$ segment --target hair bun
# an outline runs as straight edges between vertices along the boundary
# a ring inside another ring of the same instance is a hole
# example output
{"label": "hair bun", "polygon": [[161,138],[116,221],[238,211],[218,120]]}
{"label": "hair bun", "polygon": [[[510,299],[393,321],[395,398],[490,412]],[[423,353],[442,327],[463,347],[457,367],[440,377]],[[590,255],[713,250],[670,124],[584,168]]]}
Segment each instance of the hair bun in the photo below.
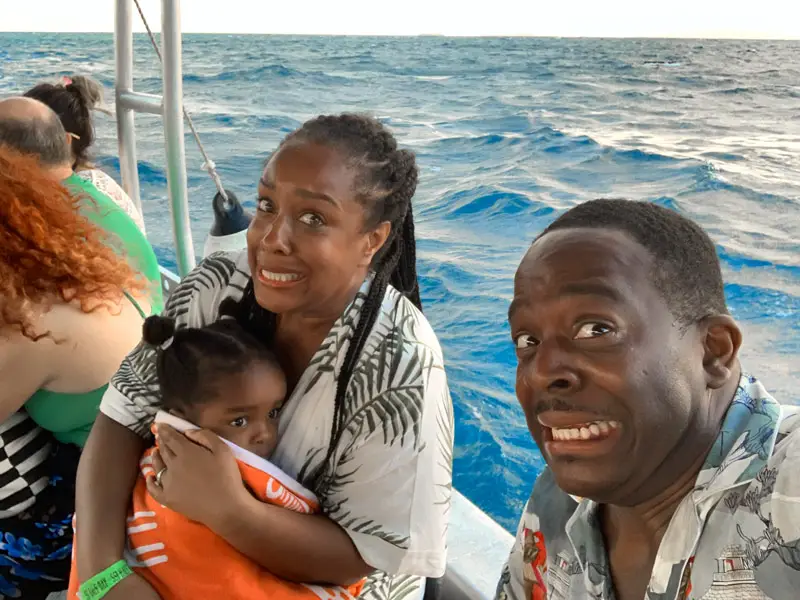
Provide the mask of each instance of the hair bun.
{"label": "hair bun", "polygon": [[171,339],[174,335],[176,330],[176,325],[175,320],[170,318],[156,315],[146,318],[143,324],[143,340],[148,344],[155,346],[161,346]]}
{"label": "hair bun", "polygon": [[219,317],[229,317],[237,319],[241,316],[241,307],[238,301],[231,297],[226,297],[220,304],[218,311]]}
{"label": "hair bun", "polygon": [[103,88],[98,82],[90,78],[80,75],[76,75],[66,79],[64,88],[80,97],[81,102],[86,108],[90,110],[103,103]]}

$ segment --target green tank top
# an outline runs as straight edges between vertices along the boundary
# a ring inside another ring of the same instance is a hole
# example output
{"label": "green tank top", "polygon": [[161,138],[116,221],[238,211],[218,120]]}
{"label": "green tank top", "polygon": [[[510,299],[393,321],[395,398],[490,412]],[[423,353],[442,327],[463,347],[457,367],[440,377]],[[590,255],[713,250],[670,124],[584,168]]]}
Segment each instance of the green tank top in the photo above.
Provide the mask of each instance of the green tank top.
{"label": "green tank top", "polygon": [[[106,384],[94,390],[82,393],[71,393],[55,392],[43,389],[39,390],[28,399],[24,406],[29,416],[42,428],[52,433],[56,439],[63,443],[71,443],[83,448],[98,413],[102,398],[108,386]],[[127,292],[125,295],[139,313],[144,320],[147,316],[135,300]]]}
{"label": "green tank top", "polygon": [[[82,179],[76,175],[72,175],[63,183],[80,197],[79,211],[91,221],[108,232],[121,243],[121,249],[130,259],[133,267],[152,284],[151,300],[152,314],[160,313],[163,308],[163,295],[161,291],[160,276],[157,260],[152,248],[144,235],[129,216],[90,182]],[[63,443],[71,443],[83,447],[98,413],[100,404],[108,384],[91,391],[79,394],[55,392],[41,389],[29,398],[24,407],[31,418],[42,428],[53,433],[54,437]],[[143,318],[147,316],[135,300],[126,292],[126,296]]]}
{"label": "green tank top", "polygon": [[150,284],[149,295],[153,314],[161,313],[164,301],[161,286],[161,277],[157,259],[152,247],[144,234],[130,217],[111,199],[95,187],[92,182],[73,174],[62,182],[80,200],[79,212],[93,223],[111,234],[110,242],[114,250],[118,249],[122,255],[130,259],[132,267],[140,273]]}

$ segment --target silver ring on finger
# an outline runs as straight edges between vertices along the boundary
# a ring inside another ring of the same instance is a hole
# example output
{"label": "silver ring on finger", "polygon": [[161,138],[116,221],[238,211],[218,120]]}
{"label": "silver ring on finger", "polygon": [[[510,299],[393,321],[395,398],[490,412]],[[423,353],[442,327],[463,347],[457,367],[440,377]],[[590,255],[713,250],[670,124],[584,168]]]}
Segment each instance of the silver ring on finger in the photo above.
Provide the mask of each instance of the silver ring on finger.
{"label": "silver ring on finger", "polygon": [[162,487],[162,485],[161,481],[164,474],[167,470],[166,466],[157,472],[155,476],[155,484],[160,487]]}

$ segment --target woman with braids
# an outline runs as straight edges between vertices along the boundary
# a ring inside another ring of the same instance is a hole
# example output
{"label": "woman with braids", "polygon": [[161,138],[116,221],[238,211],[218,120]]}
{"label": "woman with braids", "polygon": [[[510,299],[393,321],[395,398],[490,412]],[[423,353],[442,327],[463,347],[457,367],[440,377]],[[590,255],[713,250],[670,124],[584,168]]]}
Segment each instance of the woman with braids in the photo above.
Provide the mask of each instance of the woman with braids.
{"label": "woman with braids", "polygon": [[109,112],[103,106],[103,88],[96,80],[80,75],[69,77],[63,77],[58,84],[41,83],[26,92],[24,96],[40,101],[50,107],[59,117],[68,135],[73,159],[72,167],[77,177],[98,190],[116,203],[137,225],[143,232],[145,227],[142,215],[130,198],[114,179],[91,163],[89,153],[95,139],[93,111]]}
{"label": "woman with braids", "polygon": [[[235,319],[274,351],[286,375],[288,394],[279,418],[279,442],[270,460],[320,497],[323,515],[301,515],[256,501],[244,486],[228,447],[208,431],[185,436],[160,424],[156,430],[160,451],[153,464],[164,505],[212,529],[240,552],[275,575],[290,581],[348,586],[366,577],[364,598],[421,597],[425,577],[437,578],[445,571],[445,537],[450,498],[453,431],[452,408],[438,340],[422,314],[415,265],[414,225],[411,202],[418,180],[414,154],[397,148],[395,138],[374,119],[353,115],[316,117],[288,136],[270,158],[259,181],[257,212],[249,230],[247,252],[211,255],[181,282],[167,302],[165,313],[181,327],[202,327],[220,318],[220,306],[227,297],[237,300]],[[157,352],[142,344],[124,362],[107,393],[80,464],[77,488],[77,568],[80,582],[107,587],[107,600],[157,599],[155,592],[128,568],[124,556],[126,510],[153,419],[162,402],[156,372]],[[224,577],[209,564],[209,577]],[[145,553],[130,564],[147,562]]]}
{"label": "woman with braids", "polygon": [[0,597],[44,600],[50,593],[66,589],[70,567],[75,482],[80,450],[94,421],[105,389],[126,355],[139,341],[144,311],[150,310],[144,283],[129,264],[109,247],[106,232],[79,212],[76,201],[65,188],[43,172],[37,160],[0,146]]}

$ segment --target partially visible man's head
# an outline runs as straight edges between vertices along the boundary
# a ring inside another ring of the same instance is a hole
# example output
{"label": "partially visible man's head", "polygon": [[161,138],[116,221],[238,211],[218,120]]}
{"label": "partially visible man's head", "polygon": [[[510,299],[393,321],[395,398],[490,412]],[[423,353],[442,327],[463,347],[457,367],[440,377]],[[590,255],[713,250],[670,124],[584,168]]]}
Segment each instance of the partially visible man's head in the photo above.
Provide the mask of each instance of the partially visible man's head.
{"label": "partially visible man's head", "polygon": [[694,222],[676,212],[652,203],[615,199],[602,199],[583,203],[565,213],[544,230],[537,240],[554,231],[579,228],[610,229],[625,233],[648,252],[652,261],[652,281],[681,325],[688,325],[712,314],[726,314],[727,310],[719,261],[714,244],[706,232]]}
{"label": "partially visible man's head", "polygon": [[742,336],[726,308],[720,267],[713,243],[700,227],[675,212],[650,203],[615,200],[597,200],[577,206],[560,217],[535,240],[518,268],[509,319],[518,357],[517,390],[530,430],[562,489],[573,494],[615,504],[632,505],[648,499],[685,473],[698,455],[698,447],[713,441],[727,406],[721,390],[729,388],[738,371],[737,355]]}
{"label": "partially visible man's head", "polygon": [[44,167],[71,165],[72,158],[66,132],[58,116],[47,106],[37,100],[21,97],[14,97],[0,100],[0,145],[5,145],[21,153],[37,156]]}

